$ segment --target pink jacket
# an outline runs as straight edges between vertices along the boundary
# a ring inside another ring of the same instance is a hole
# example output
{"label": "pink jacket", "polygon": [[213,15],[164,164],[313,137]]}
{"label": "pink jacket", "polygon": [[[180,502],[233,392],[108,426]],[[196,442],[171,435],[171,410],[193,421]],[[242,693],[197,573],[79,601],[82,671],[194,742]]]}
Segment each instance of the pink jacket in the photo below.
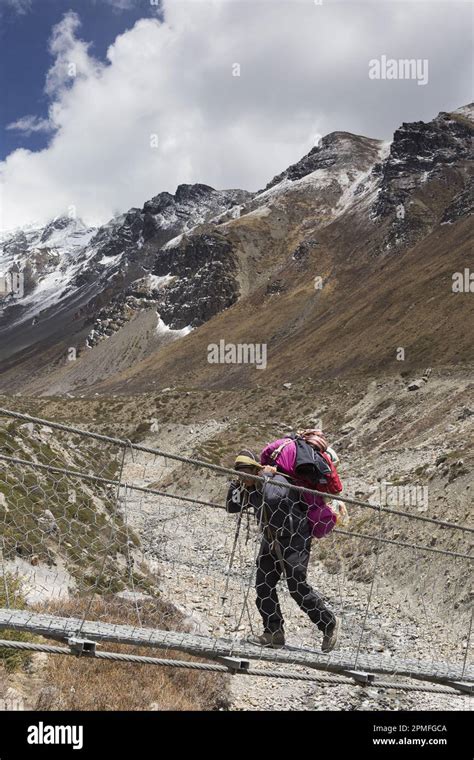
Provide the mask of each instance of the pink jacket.
{"label": "pink jacket", "polygon": [[[308,505],[308,518],[310,525],[312,537],[321,538],[329,533],[333,528],[336,522],[336,515],[325,502],[322,496],[315,494],[305,492],[301,494],[303,499]],[[276,462],[271,457],[273,451],[283,444],[288,439],[282,438],[274,441],[267,445],[260,454],[260,461],[262,465],[277,465],[280,470],[292,478],[294,485],[310,488],[314,487],[295,475],[296,448],[296,444],[293,440],[285,446],[279,454]]]}

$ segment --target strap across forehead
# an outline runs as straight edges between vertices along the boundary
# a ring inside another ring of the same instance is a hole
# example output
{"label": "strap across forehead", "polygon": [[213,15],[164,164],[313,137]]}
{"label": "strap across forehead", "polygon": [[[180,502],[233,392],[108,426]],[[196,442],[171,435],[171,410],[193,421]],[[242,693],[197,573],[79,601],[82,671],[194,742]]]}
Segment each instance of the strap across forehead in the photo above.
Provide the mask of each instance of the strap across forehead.
{"label": "strap across forehead", "polygon": [[248,456],[244,455],[238,455],[235,460],[235,466],[237,469],[237,465],[245,465],[245,466],[261,468],[261,464],[252,458]]}

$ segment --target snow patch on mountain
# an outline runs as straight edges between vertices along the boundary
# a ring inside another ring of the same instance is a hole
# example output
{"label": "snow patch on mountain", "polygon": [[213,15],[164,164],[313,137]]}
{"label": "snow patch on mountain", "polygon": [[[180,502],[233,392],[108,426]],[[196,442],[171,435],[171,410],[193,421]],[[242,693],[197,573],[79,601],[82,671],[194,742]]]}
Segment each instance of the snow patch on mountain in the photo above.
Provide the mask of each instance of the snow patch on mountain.
{"label": "snow patch on mountain", "polygon": [[182,240],[184,236],[183,234],[179,234],[179,235],[173,238],[166,243],[162,246],[162,250],[168,250],[174,248],[178,246]]}
{"label": "snow patch on mountain", "polygon": [[375,166],[380,165],[386,160],[390,152],[391,141],[384,141],[380,146],[377,158],[375,165],[370,167],[367,171],[358,173],[353,182],[348,183],[334,209],[334,218],[341,216],[355,204],[359,205],[362,201],[365,205],[370,206],[378,193],[380,189],[380,178],[377,172],[374,170]]}
{"label": "snow patch on mountain", "polygon": [[172,334],[175,338],[183,337],[193,331],[193,327],[189,325],[179,330],[175,330],[166,325],[159,315],[157,315],[157,319],[156,334],[159,335]]}
{"label": "snow patch on mountain", "polygon": [[152,290],[159,290],[168,284],[174,279],[173,275],[169,274],[161,276],[150,274],[146,276],[146,280]]}

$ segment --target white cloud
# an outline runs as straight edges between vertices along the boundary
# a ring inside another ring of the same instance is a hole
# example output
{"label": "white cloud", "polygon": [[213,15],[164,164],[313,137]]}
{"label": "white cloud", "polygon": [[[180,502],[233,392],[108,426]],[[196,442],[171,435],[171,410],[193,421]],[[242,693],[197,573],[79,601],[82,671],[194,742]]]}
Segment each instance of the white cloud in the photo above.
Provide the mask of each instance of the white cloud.
{"label": "white cloud", "polygon": [[20,15],[23,15],[28,12],[31,8],[32,0],[0,0],[0,8],[5,7],[9,8],[15,11]]}
{"label": "white cloud", "polygon": [[[93,59],[88,43],[79,38],[79,17],[70,11],[52,33],[51,48],[55,60],[46,78],[46,89],[51,98],[49,117],[56,130],[47,148],[41,151],[15,150],[0,166],[3,215],[0,226],[9,227],[35,220],[45,221],[73,205],[87,222],[99,223],[163,190],[173,191],[181,182],[203,182],[214,186],[257,189],[311,148],[317,135],[337,129],[387,138],[402,121],[431,118],[440,110],[450,110],[470,100],[468,4],[375,3],[243,2],[164,0],[164,23],[154,18],[142,19],[109,47],[106,64]],[[398,58],[429,58],[430,82],[422,88],[412,81],[375,81],[368,77],[368,62],[384,54]],[[235,62],[240,64],[240,76],[232,76]]]}
{"label": "white cloud", "polygon": [[54,128],[50,120],[32,115],[27,115],[13,122],[9,123],[6,127],[7,130],[13,130],[21,132],[28,136],[34,133],[45,132],[49,132]]}
{"label": "white cloud", "polygon": [[55,62],[47,73],[45,90],[48,95],[57,97],[58,101],[65,95],[64,91],[73,85],[77,79],[92,81],[95,77],[99,76],[103,66],[89,54],[90,44],[78,39],[76,35],[81,25],[80,19],[77,13],[69,11],[58,24],[54,26],[49,45],[50,53],[55,57]]}

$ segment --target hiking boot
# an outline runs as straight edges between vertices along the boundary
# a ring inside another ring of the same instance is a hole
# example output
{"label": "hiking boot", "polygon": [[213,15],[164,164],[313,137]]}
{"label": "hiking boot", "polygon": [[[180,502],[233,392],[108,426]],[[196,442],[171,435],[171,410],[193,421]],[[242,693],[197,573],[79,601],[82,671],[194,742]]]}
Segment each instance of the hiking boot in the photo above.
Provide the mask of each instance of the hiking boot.
{"label": "hiking boot", "polygon": [[275,648],[279,648],[285,646],[285,637],[283,631],[276,631],[274,632],[265,632],[260,635],[254,635],[247,637],[247,642],[261,646]]}
{"label": "hiking boot", "polygon": [[339,637],[340,628],[341,622],[340,618],[336,617],[333,625],[327,627],[326,632],[324,635],[322,644],[321,651],[326,653],[332,651],[336,645]]}

